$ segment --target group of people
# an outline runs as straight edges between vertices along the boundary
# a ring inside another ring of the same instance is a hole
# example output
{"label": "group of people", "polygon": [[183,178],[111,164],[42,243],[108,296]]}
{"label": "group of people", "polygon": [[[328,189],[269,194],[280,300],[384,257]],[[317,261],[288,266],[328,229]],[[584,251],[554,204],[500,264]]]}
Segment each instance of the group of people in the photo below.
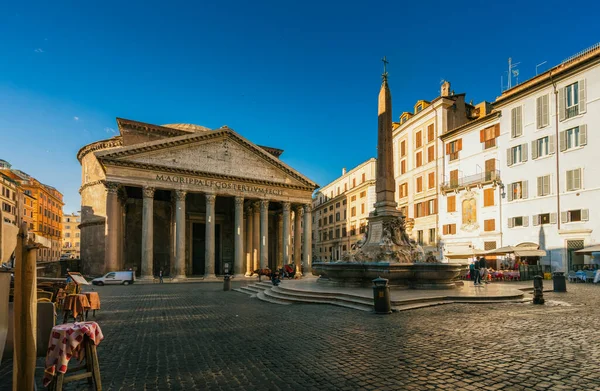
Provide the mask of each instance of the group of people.
{"label": "group of people", "polygon": [[484,286],[482,279],[486,285],[488,283],[487,278],[488,272],[487,265],[485,257],[480,257],[470,264],[470,276],[472,281],[474,281],[474,286]]}

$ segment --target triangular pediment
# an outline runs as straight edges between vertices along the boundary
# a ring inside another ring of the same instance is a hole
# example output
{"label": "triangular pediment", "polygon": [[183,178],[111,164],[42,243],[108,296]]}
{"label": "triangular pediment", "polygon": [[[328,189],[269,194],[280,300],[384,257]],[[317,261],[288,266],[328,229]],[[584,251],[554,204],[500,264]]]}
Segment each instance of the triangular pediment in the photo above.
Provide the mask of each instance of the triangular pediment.
{"label": "triangular pediment", "polygon": [[164,169],[173,172],[190,172],[203,173],[252,181],[269,182],[275,184],[314,189],[316,184],[259,147],[251,143],[230,129],[226,128],[201,134],[184,135],[166,140],[155,141],[110,151],[97,153],[98,159],[105,164],[126,164],[130,166],[135,165],[157,169]]}

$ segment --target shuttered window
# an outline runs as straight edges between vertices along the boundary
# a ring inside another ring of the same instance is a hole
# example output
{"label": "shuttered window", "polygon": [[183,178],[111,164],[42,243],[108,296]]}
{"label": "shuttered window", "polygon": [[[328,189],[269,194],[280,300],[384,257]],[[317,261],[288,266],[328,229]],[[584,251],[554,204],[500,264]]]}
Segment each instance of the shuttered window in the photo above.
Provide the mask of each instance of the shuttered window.
{"label": "shuttered window", "polygon": [[402,140],[400,144],[400,153],[401,157],[404,157],[406,154],[406,140]]}
{"label": "shuttered window", "polygon": [[399,197],[402,198],[408,196],[408,182],[407,184],[406,182],[399,185]]}
{"label": "shuttered window", "polygon": [[511,137],[514,138],[518,137],[522,135],[522,106],[514,107],[511,111]]}
{"label": "shuttered window", "polygon": [[499,137],[500,131],[500,124],[494,124],[496,125],[480,130],[480,142],[484,144],[484,149],[492,148],[496,146],[496,138]]}
{"label": "shuttered window", "polygon": [[419,131],[415,134],[415,146],[416,148],[420,148],[422,145],[423,138],[422,133],[423,132]]}
{"label": "shuttered window", "polygon": [[406,172],[406,160],[402,160],[400,166],[400,168],[401,174],[405,174]]}
{"label": "shuttered window", "polygon": [[495,231],[495,219],[487,219],[489,220],[484,220],[484,231],[488,232],[493,231]]}
{"label": "shuttered window", "polygon": [[446,235],[452,235],[456,234],[456,224],[446,224],[448,225],[443,225],[443,234]]}
{"label": "shuttered window", "polygon": [[423,162],[422,156],[422,152],[417,152],[416,155],[416,167],[418,167],[422,166]]}
{"label": "shuttered window", "polygon": [[452,195],[454,196],[448,196],[447,199],[447,212],[455,212],[456,210],[456,196]]}
{"label": "shuttered window", "polygon": [[435,183],[435,174],[436,173],[432,172],[428,174],[428,189],[432,189],[434,188],[436,184]]}
{"label": "shuttered window", "polygon": [[462,149],[462,139],[458,139],[458,140],[453,141],[446,144],[446,155],[449,155],[449,160],[454,160],[459,158],[459,153]]}
{"label": "shuttered window", "polygon": [[547,176],[538,177],[537,180],[537,195],[540,196],[545,196],[550,194],[550,175],[545,175]]}
{"label": "shuttered window", "polygon": [[494,206],[495,202],[494,196],[495,192],[493,188],[489,188],[484,190],[484,207],[490,206]]}
{"label": "shuttered window", "polygon": [[432,124],[430,125],[429,125],[427,129],[428,139],[428,143],[433,141],[435,138],[434,125]]}
{"label": "shuttered window", "polygon": [[536,99],[536,128],[540,129],[549,125],[549,95],[547,94],[542,96],[541,96]]}
{"label": "shuttered window", "polygon": [[451,171],[450,172],[450,183],[451,187],[455,187],[458,186],[458,169],[456,169]]}
{"label": "shuttered window", "polygon": [[416,192],[418,193],[423,191],[423,177],[421,176],[416,179]]}
{"label": "shuttered window", "polygon": [[427,162],[432,162],[435,158],[435,152],[434,145],[428,147],[427,152]]}
{"label": "shuttered window", "polygon": [[589,210],[587,209],[581,209],[577,210],[572,210],[561,212],[561,223],[587,221],[589,220]]}
{"label": "shuttered window", "polygon": [[569,170],[566,173],[566,183],[567,191],[571,191],[578,190],[582,188],[582,168],[577,168],[579,169]]}

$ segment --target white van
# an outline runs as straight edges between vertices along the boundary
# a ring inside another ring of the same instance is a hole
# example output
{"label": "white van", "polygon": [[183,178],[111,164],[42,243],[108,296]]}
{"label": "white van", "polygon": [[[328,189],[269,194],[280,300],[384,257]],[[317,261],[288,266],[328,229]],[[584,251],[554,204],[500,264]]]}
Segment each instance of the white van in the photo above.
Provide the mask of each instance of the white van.
{"label": "white van", "polygon": [[118,271],[112,272],[107,273],[102,277],[96,278],[92,280],[92,284],[96,285],[115,284],[119,284],[128,285],[134,283],[135,279],[134,271]]}

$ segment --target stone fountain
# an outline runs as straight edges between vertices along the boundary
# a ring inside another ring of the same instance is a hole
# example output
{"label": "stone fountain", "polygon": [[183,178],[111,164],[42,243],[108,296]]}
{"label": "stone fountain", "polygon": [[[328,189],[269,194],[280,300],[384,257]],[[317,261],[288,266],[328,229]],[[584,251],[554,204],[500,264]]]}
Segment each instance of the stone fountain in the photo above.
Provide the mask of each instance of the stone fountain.
{"label": "stone fountain", "polygon": [[313,274],[321,277],[318,281],[340,286],[371,286],[371,281],[378,277],[386,278],[392,286],[429,289],[447,289],[456,287],[455,280],[460,275],[461,265],[442,263],[432,256],[425,257],[422,250],[414,241],[410,240],[406,232],[404,217],[398,209],[395,200],[395,181],[393,175],[392,123],[391,97],[385,67],[387,63],[384,58],[384,73],[378,101],[378,149],[375,210],[369,215],[366,238],[357,244],[356,248],[343,256],[341,260],[334,262],[313,262]]}

